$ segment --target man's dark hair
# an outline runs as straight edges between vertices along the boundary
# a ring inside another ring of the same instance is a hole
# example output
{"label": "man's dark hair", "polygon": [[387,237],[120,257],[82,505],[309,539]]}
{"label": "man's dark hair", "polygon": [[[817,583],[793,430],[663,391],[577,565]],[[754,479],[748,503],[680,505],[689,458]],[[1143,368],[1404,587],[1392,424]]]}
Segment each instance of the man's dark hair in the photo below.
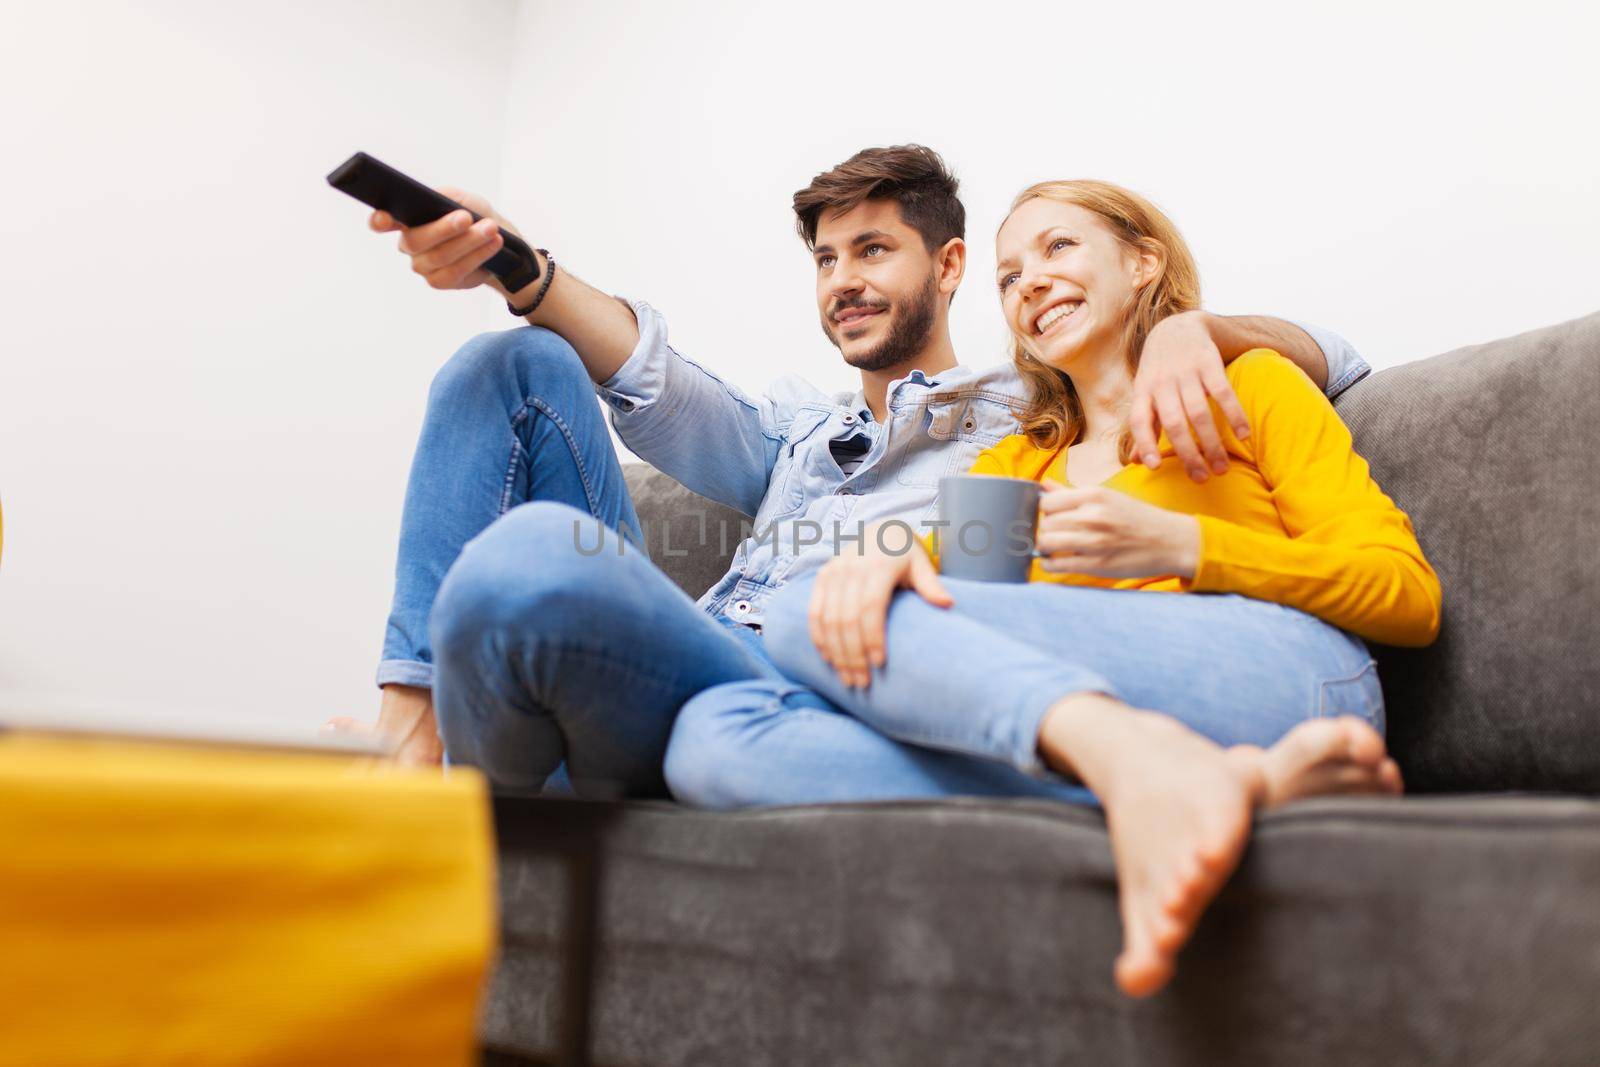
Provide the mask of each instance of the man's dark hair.
{"label": "man's dark hair", "polygon": [[958,195],[958,182],[935,151],[920,145],[865,148],[837,166],[816,176],[808,186],[793,195],[798,232],[808,248],[813,248],[822,211],[845,212],[872,198],[895,201],[904,222],[919,233],[928,252],[934,252],[952,238],[964,238],[965,212]]}

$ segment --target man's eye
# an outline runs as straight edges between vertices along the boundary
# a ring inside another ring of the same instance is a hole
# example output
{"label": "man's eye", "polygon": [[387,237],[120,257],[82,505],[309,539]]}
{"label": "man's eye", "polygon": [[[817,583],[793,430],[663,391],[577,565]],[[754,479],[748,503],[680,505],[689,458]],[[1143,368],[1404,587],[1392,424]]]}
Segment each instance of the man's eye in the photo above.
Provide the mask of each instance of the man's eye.
{"label": "man's eye", "polygon": [[825,255],[818,258],[817,263],[819,269],[825,269],[832,266],[834,261],[834,257],[830,255]]}
{"label": "man's eye", "polygon": [[1060,238],[1052,242],[1050,246],[1050,251],[1053,255],[1059,248],[1076,244],[1072,239]]}
{"label": "man's eye", "polygon": [[875,244],[866,247],[864,254],[868,256],[871,256],[875,250],[879,252],[886,252],[887,250],[884,246]]}

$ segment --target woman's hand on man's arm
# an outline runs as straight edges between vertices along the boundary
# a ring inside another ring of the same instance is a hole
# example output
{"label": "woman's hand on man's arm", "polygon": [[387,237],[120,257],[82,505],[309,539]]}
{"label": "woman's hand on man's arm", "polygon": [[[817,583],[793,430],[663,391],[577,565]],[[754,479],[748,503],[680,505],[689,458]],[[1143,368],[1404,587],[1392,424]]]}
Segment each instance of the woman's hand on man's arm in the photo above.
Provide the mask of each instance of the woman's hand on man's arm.
{"label": "woman's hand on man's arm", "polygon": [[856,553],[837,555],[821,568],[814,583],[808,616],[810,635],[823,659],[836,670],[846,687],[863,688],[871,684],[871,669],[886,663],[885,631],[888,606],[897,588],[910,588],[935,606],[949,607],[953,602],[924,546],[907,531],[904,551],[894,551],[898,539],[878,536],[878,527],[867,528]]}

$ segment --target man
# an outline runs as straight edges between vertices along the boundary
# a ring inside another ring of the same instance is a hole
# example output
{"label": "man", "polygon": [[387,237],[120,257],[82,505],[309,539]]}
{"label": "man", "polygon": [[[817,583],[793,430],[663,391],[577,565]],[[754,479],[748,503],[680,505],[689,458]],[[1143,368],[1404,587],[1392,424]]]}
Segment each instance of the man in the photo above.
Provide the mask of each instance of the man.
{"label": "man", "polygon": [[[816,300],[824,332],[862,379],[859,392],[831,396],[792,378],[750,398],[668,346],[664,319],[647,304],[608,297],[540,257],[547,276],[507,300],[534,327],[476,337],[435,379],[404,505],[395,597],[377,680],[384,690],[378,728],[397,739],[402,761],[437,762],[441,737],[452,760],[479,765],[497,785],[537,790],[563,762],[577,791],[659,796],[665,789],[662,760],[677,711],[691,696],[719,683],[749,681],[751,694],[795,690],[765,658],[760,630],[765,605],[776,588],[828,560],[836,541],[802,534],[813,530],[845,537],[888,518],[918,524],[932,518],[939,477],[965,471],[981,449],[1016,431],[1021,385],[1008,365],[977,371],[958,365],[949,332],[949,306],[965,272],[964,215],[955,180],[931,149],[870,148],[817,177],[793,198],[797,225],[816,262]],[[1154,467],[1160,429],[1196,481],[1227,468],[1209,402],[1244,436],[1248,426],[1223,374],[1223,362],[1253,347],[1274,347],[1334,396],[1370,370],[1337,336],[1268,318],[1224,318],[1196,311],[1161,322],[1144,347],[1130,416],[1140,456]],[[692,490],[754,517],[756,535],[740,544],[728,573],[694,604],[628,540],[644,540],[593,391],[611,407],[613,426],[634,452]],[[444,190],[485,218],[474,225],[464,212],[412,229],[376,212],[373,229],[401,232],[400,248],[434,288],[502,287],[480,267],[500,246],[496,224],[512,229],[481,197]]]}

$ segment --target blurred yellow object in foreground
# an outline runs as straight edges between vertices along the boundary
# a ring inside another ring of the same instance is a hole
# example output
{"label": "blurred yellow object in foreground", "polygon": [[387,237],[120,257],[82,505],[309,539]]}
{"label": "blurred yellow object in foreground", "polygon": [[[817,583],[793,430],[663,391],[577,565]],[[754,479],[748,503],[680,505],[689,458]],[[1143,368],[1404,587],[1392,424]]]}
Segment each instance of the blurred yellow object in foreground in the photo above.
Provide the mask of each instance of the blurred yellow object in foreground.
{"label": "blurred yellow object in foreground", "polygon": [[110,1064],[463,1065],[473,1062],[475,1015],[494,934],[493,864],[488,789],[472,770],[410,771],[346,757],[0,734],[0,1065]]}

